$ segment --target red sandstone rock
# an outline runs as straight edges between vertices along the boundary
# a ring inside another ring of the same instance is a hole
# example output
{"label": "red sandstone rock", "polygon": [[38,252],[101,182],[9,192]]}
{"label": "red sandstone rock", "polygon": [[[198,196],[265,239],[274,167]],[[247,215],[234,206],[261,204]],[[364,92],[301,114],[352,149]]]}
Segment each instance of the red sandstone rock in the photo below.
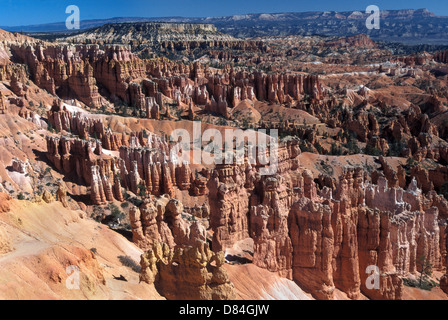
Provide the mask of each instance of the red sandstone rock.
{"label": "red sandstone rock", "polygon": [[444,51],[441,51],[436,53],[434,57],[434,60],[445,63],[448,63],[448,50]]}
{"label": "red sandstone rock", "polygon": [[56,196],[58,201],[61,202],[64,207],[68,208],[69,206],[66,194],[67,193],[67,189],[66,188],[62,182],[59,182],[58,187],[58,191],[57,189]]}
{"label": "red sandstone rock", "polygon": [[141,265],[142,269],[140,280],[156,286],[160,293],[170,300],[188,299],[189,300],[224,300],[235,299],[235,294],[233,284],[229,281],[227,273],[223,267],[224,261],[224,256],[223,252],[214,253],[210,250],[205,242],[197,241],[193,246],[189,246],[184,248],[178,247],[171,249],[166,244],[155,243],[150,250],[144,253],[141,258]]}
{"label": "red sandstone rock", "polygon": [[10,210],[10,206],[9,202],[11,199],[11,198],[8,194],[4,193],[0,193],[0,212],[2,213],[7,212]]}
{"label": "red sandstone rock", "polygon": [[254,263],[259,266],[272,271],[278,272],[281,276],[292,279],[292,246],[288,228],[288,218],[289,208],[295,199],[291,189],[286,186],[284,179],[280,176],[266,178],[263,183],[262,203],[257,206],[251,206],[250,219],[251,230],[250,235],[254,240]]}
{"label": "red sandstone rock", "polygon": [[7,110],[6,104],[5,101],[3,94],[3,93],[0,92],[0,112],[1,114],[5,114]]}
{"label": "red sandstone rock", "polygon": [[134,207],[130,209],[130,217],[133,236],[133,241],[140,247],[145,250],[149,248],[156,242],[165,242],[171,249],[176,245],[180,246],[193,245],[197,240],[206,241],[205,229],[199,221],[188,221],[185,217],[190,215],[184,212],[182,204],[178,200],[172,199],[165,195],[155,199],[146,199],[142,205],[138,208]]}

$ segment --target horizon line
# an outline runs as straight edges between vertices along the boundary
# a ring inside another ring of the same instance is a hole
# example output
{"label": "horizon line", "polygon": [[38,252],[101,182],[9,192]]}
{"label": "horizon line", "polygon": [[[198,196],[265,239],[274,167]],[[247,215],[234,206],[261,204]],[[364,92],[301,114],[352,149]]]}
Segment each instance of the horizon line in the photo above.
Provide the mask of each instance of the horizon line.
{"label": "horizon line", "polygon": [[[151,19],[155,19],[159,18],[163,19],[168,18],[176,18],[195,19],[214,18],[229,17],[249,15],[266,14],[275,14],[298,13],[313,13],[317,12],[321,13],[328,12],[342,13],[353,12],[365,12],[365,10],[345,10],[341,11],[333,10],[312,10],[310,11],[294,11],[272,12],[260,12],[244,13],[228,15],[204,16],[145,16],[119,16],[100,18],[81,19],[80,23],[99,20],[104,20],[134,18]],[[34,27],[38,26],[60,24],[66,21],[54,21],[52,22],[47,22],[31,24],[7,25],[0,26],[0,28]],[[416,11],[425,10],[435,15],[435,17],[448,17],[444,15],[438,15],[434,12],[426,8],[404,8],[400,9],[386,9],[380,10],[381,12],[388,11],[399,11],[412,10]]]}

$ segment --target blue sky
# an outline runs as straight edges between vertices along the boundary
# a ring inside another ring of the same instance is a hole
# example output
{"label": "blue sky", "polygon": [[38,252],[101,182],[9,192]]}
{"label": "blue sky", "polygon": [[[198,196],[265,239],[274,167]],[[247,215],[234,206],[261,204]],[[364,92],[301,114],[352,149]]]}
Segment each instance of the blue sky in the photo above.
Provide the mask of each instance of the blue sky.
{"label": "blue sky", "polygon": [[65,8],[69,5],[76,5],[80,8],[81,20],[129,16],[151,17],[174,16],[192,16],[196,17],[219,16],[247,13],[301,11],[332,11],[363,10],[369,5],[378,5],[380,9],[427,8],[439,15],[448,16],[448,0],[385,0],[316,0],[312,1],[306,0],[202,0],[106,0],[0,0],[0,25],[7,26],[25,25],[66,21]]}

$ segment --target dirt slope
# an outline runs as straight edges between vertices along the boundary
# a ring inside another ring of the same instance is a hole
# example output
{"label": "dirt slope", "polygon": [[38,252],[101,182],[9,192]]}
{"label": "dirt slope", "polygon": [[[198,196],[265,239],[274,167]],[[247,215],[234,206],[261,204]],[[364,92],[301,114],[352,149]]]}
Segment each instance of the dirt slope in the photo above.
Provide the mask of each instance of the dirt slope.
{"label": "dirt slope", "polygon": [[[0,299],[163,299],[152,286],[143,283],[139,284],[138,267],[141,250],[128,241],[124,237],[102,225],[83,217],[83,212],[66,210],[59,202],[45,203],[33,203],[26,201],[11,200],[9,212],[0,214],[0,228],[2,240],[0,243],[8,245],[7,253],[0,255]],[[67,288],[66,282],[72,272],[66,272],[66,268],[71,265],[78,267],[80,271],[80,283],[79,290]],[[118,280],[122,275],[125,280]]]}

